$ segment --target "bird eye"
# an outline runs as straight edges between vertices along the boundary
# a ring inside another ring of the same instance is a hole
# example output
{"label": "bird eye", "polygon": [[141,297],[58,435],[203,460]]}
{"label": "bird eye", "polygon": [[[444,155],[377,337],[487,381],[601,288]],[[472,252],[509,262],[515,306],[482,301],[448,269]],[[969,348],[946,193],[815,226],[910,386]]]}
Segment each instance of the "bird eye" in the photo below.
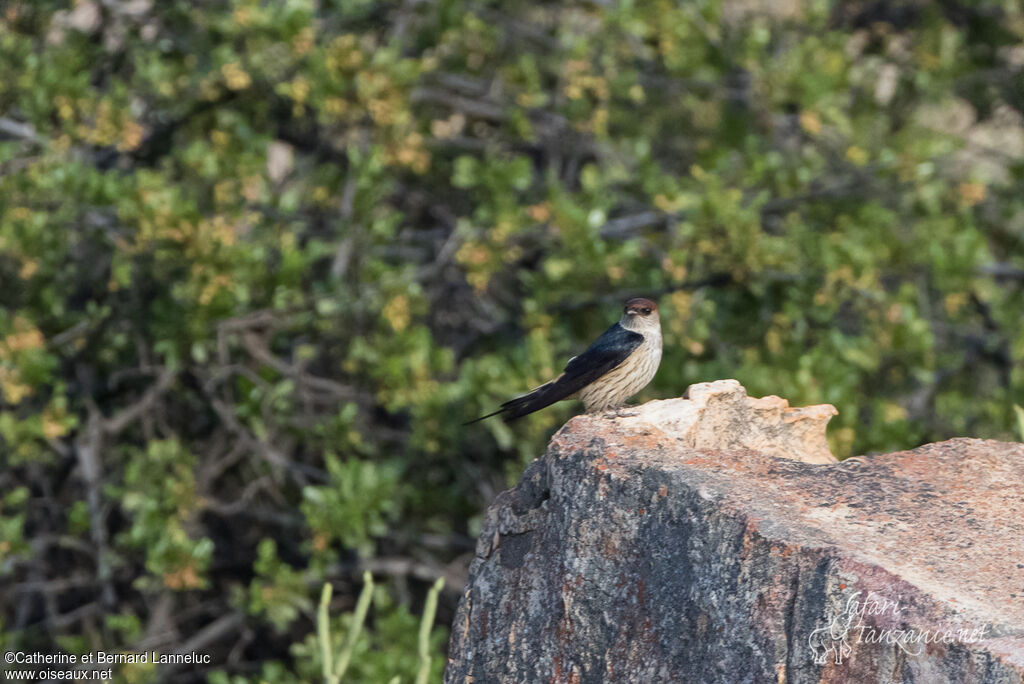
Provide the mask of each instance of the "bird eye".
{"label": "bird eye", "polygon": [[651,312],[651,310],[652,309],[644,307],[646,308],[641,309],[641,313],[644,315],[649,315]]}

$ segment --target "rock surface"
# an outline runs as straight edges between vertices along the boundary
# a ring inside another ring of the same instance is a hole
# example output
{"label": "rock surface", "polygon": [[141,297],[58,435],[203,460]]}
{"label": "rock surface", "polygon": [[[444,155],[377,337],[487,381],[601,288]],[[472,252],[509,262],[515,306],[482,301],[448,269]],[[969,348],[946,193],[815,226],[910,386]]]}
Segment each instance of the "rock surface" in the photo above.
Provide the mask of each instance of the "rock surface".
{"label": "rock surface", "polygon": [[453,628],[446,682],[693,682],[1021,683],[1024,665],[1024,445],[962,438],[907,451],[835,462],[824,443],[824,429],[833,407],[790,408],[779,398],[750,399],[734,380],[692,386],[686,399],[650,402],[627,418],[575,417],[555,435],[546,454],[529,466],[518,486],[500,495],[489,511]]}

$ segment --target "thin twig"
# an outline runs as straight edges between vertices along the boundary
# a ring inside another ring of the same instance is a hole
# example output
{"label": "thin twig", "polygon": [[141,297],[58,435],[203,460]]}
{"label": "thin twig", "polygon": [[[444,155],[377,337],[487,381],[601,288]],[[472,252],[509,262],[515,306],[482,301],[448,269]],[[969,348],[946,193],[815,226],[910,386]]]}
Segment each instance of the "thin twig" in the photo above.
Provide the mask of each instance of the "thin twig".
{"label": "thin twig", "polygon": [[156,381],[136,403],[120,411],[111,417],[103,421],[103,431],[109,435],[116,435],[145,414],[152,410],[157,401],[170,388],[177,376],[177,371],[169,367],[164,367]]}

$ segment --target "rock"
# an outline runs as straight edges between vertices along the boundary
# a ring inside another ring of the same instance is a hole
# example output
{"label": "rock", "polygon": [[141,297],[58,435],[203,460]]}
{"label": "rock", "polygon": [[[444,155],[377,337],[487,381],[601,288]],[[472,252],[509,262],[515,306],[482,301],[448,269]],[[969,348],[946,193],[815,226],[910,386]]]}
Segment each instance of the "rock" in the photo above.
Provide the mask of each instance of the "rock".
{"label": "rock", "polygon": [[735,380],[691,386],[688,399],[649,402],[627,418],[575,417],[555,435],[545,455],[531,464],[516,488],[501,494],[489,510],[454,624],[445,682],[638,682],[737,683],[812,682],[1021,683],[1024,668],[1024,445],[962,438],[898,453],[835,461],[824,444],[824,429],[833,407],[789,408],[781,398],[750,399]]}
{"label": "rock", "polygon": [[688,399],[675,399],[647,402],[634,416],[623,419],[619,426],[634,430],[649,430],[653,427],[666,434],[667,438],[692,449],[722,449],[745,448],[777,456],[813,463],[836,463],[837,459],[830,452],[826,439],[826,423],[838,412],[831,404],[791,409],[786,400],[773,395],[758,399],[747,397],[745,389],[736,380],[722,380],[716,382],[691,385],[687,392]]}

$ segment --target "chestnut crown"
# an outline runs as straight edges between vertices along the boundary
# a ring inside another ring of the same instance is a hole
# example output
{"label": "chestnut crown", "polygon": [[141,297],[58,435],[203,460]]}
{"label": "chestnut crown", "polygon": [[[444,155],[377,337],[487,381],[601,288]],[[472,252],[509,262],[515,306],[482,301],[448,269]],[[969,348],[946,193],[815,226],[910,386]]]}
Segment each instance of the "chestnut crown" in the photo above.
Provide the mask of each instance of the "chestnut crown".
{"label": "chestnut crown", "polygon": [[657,313],[658,308],[656,303],[650,299],[642,298],[631,298],[625,304],[624,309],[624,313],[628,315],[635,315],[643,317],[649,316]]}

